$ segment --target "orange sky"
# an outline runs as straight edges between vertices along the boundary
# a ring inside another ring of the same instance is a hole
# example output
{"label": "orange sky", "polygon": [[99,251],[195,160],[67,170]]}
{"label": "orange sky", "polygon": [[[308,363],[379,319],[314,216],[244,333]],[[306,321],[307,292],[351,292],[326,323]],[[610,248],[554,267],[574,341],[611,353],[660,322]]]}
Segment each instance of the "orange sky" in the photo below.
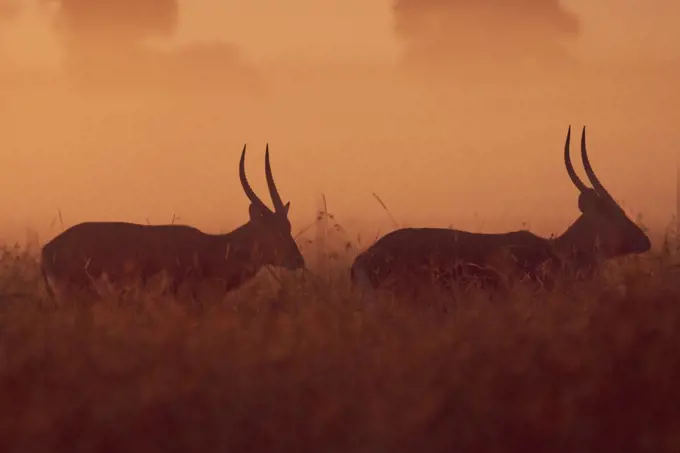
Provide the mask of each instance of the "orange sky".
{"label": "orange sky", "polygon": [[[391,0],[344,0],[329,7],[327,3],[310,0],[251,0],[247,2],[220,0],[182,0],[181,5],[181,23],[177,38],[181,42],[209,39],[224,39],[238,43],[250,57],[256,60],[319,58],[338,59],[393,59],[400,50],[392,30]],[[564,0],[563,5],[579,15],[583,26],[582,34],[576,47],[581,55],[599,59],[605,58],[618,59],[634,57],[668,59],[678,55],[680,43],[675,19],[680,16],[680,3],[673,0],[656,0],[645,2],[630,0]],[[32,1],[25,1],[27,13],[9,33],[21,46],[8,44],[15,59],[26,61],[51,61],[56,50],[44,23],[35,13]]]}
{"label": "orange sky", "polygon": [[[547,83],[467,87],[408,79],[387,65],[364,69],[348,65],[332,68],[317,64],[322,60],[392,62],[399,48],[391,30],[390,1],[345,0],[332,10],[313,0],[272,1],[184,0],[178,42],[221,38],[236,42],[262,77],[262,89],[256,97],[237,96],[226,81],[222,87],[191,85],[206,96],[190,100],[168,91],[161,102],[140,96],[111,96],[106,102],[73,93],[59,72],[33,82],[24,76],[0,88],[7,97],[0,110],[0,155],[4,160],[0,175],[6,190],[0,192],[0,237],[20,236],[25,225],[38,230],[45,239],[57,232],[50,225],[59,207],[67,225],[93,219],[169,222],[173,215],[208,231],[229,230],[247,219],[247,204],[236,179],[239,152],[244,142],[249,143],[248,170],[254,188],[266,194],[262,168],[264,144],[270,142],[274,171],[283,196],[291,200],[295,231],[311,221],[321,192],[327,195],[331,209],[350,231],[388,231],[391,222],[370,194],[377,191],[401,223],[458,227],[481,231],[518,228],[525,222],[538,233],[561,232],[577,214],[575,191],[562,167],[561,150],[567,125],[588,125],[591,160],[609,190],[635,212],[644,212],[657,229],[663,228],[674,208],[675,173],[680,145],[675,118],[680,102],[673,77],[661,71],[643,79],[616,72],[585,80],[565,78]],[[584,30],[577,46],[580,56],[598,60],[665,58],[673,54],[677,34],[673,19],[680,16],[680,5],[668,0],[651,2],[570,0],[569,6],[580,14]],[[56,65],[59,48],[44,20],[29,12],[10,29],[0,30],[9,59],[30,66]],[[306,67],[277,68],[267,62],[305,59]]]}
{"label": "orange sky", "polygon": [[[291,0],[284,2],[273,0],[252,0],[245,2],[214,0],[193,0],[184,2],[182,39],[208,38],[224,38],[240,42],[254,57],[271,58],[309,53],[315,57],[331,55],[347,58],[361,56],[375,58],[387,58],[399,51],[391,30],[391,0],[347,0],[329,3],[312,0]],[[600,59],[605,53],[613,57],[630,56],[632,52],[641,55],[671,56],[678,53],[677,19],[680,15],[680,4],[673,0],[656,0],[644,2],[633,0],[567,0],[562,3],[581,17],[584,30],[579,49],[583,53]]]}

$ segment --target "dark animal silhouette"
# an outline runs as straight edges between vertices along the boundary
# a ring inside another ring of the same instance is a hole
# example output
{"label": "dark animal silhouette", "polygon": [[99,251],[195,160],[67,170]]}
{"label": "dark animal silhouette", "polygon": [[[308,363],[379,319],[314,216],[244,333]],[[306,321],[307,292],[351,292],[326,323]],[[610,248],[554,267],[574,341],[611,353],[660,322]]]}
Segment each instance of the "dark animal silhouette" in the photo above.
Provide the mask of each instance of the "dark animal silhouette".
{"label": "dark animal silhouette", "polygon": [[485,234],[449,229],[425,228],[407,228],[394,231],[384,236],[356,258],[350,271],[353,283],[362,282],[374,288],[381,288],[411,294],[424,287],[449,287],[456,283],[475,283],[494,288],[525,278],[551,286],[554,281],[551,276],[568,274],[580,277],[591,275],[602,261],[626,255],[647,252],[651,246],[649,238],[625,213],[596,177],[587,156],[585,126],[581,138],[581,155],[584,167],[593,188],[587,187],[575,173],[570,157],[570,145],[571,127],[569,127],[564,150],[564,160],[568,175],[580,193],[578,203],[581,214],[563,234],[554,238],[543,238],[525,230],[498,234]]}
{"label": "dark animal silhouette", "polygon": [[138,281],[143,288],[148,279],[162,272],[170,278],[169,290],[175,295],[183,283],[195,284],[206,279],[218,280],[223,283],[225,291],[229,291],[249,280],[266,264],[295,270],[305,267],[305,262],[291,233],[291,225],[287,216],[291,203],[283,203],[275,184],[271,169],[268,145],[265,156],[265,174],[274,209],[270,210],[255,193],[249,184],[245,172],[245,145],[241,155],[239,170],[241,184],[251,203],[249,209],[250,221],[227,234],[207,234],[191,226],[179,225],[143,225],[121,222],[88,222],[72,226],[43,246],[41,267],[48,293],[54,299],[55,295],[53,287],[97,293],[92,283],[104,275],[113,285],[127,281]]}

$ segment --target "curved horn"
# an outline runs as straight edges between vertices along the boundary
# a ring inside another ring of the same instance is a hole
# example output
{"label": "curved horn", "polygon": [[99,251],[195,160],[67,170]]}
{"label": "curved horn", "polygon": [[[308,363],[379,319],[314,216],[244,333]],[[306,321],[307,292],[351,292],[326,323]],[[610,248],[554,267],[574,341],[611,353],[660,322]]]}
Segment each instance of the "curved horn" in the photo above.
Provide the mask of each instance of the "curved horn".
{"label": "curved horn", "polygon": [[594,172],[589,161],[586,148],[586,129],[584,125],[582,132],[581,141],[581,155],[584,168],[587,175],[594,189],[601,195],[613,200],[613,197],[608,193],[604,187],[600,182]]}
{"label": "curved horn", "polygon": [[249,184],[246,177],[245,170],[245,161],[246,145],[244,144],[240,160],[239,169],[239,174],[241,183],[244,191],[251,203],[265,209],[269,211],[269,209],[257,196]]}
{"label": "curved horn", "polygon": [[269,154],[268,144],[266,145],[265,160],[265,167],[266,179],[272,201],[276,212],[284,212],[285,208],[281,198],[275,184],[271,168]]}
{"label": "curved horn", "polygon": [[580,180],[573,167],[570,157],[570,140],[571,126],[569,126],[565,144],[564,155],[565,165],[568,173],[573,183],[578,189],[581,192],[588,190],[584,183]]}

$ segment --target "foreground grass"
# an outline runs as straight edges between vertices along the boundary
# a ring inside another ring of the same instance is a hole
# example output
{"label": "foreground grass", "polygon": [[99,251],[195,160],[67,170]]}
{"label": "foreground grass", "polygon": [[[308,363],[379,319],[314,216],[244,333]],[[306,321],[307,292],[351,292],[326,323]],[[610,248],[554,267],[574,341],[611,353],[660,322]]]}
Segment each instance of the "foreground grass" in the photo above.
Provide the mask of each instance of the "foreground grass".
{"label": "foreground grass", "polygon": [[483,294],[468,294],[445,300],[363,300],[336,274],[323,275],[319,282],[300,281],[291,275],[274,284],[264,279],[222,299],[211,301],[202,313],[195,313],[175,301],[150,298],[121,306],[110,303],[54,308],[41,302],[34,269],[18,260],[4,269],[4,287],[34,291],[35,296],[7,298],[0,308],[0,452],[171,451],[221,452],[230,451],[363,451],[458,451],[549,452],[680,451],[680,286],[672,265],[654,261],[620,268],[590,284],[551,294],[514,291],[508,298],[490,298]]}

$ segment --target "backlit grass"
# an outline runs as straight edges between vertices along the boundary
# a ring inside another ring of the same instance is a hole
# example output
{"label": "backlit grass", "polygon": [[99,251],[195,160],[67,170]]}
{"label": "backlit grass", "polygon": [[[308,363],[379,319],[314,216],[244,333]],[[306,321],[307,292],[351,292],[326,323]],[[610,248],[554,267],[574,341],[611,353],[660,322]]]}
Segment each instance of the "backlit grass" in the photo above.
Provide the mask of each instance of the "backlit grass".
{"label": "backlit grass", "polygon": [[423,300],[367,299],[349,287],[346,270],[352,254],[341,247],[314,278],[264,270],[257,279],[234,293],[207,301],[203,312],[159,296],[142,297],[120,304],[110,299],[87,305],[52,306],[44,300],[35,257],[8,249],[0,262],[0,288],[5,295],[0,305],[0,452],[178,451],[209,452],[307,451],[311,452],[454,451],[551,452],[680,451],[680,275],[670,250],[612,264],[593,282],[566,287],[552,293],[531,293],[520,287],[501,298],[475,293]]}

